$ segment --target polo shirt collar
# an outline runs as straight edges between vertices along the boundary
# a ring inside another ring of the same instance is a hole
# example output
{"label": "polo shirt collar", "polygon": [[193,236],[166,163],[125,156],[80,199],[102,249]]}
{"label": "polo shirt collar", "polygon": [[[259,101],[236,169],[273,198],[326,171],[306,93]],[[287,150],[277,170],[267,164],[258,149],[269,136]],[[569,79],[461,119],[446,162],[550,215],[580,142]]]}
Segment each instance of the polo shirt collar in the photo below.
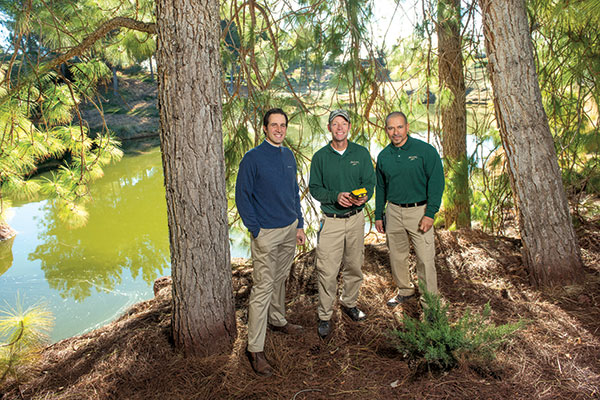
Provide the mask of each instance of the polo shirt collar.
{"label": "polo shirt collar", "polygon": [[[331,140],[328,144],[328,147],[329,151],[339,155],[341,154],[336,150],[334,149],[332,145],[331,146],[332,141]],[[348,145],[344,151],[344,155],[350,152],[353,145],[351,141],[348,141]]]}
{"label": "polo shirt collar", "polygon": [[407,140],[402,146],[398,147],[397,147],[391,143],[387,146],[389,146],[391,150],[396,151],[402,150],[406,151],[410,149],[412,144],[414,141],[414,139],[409,135],[408,134]]}

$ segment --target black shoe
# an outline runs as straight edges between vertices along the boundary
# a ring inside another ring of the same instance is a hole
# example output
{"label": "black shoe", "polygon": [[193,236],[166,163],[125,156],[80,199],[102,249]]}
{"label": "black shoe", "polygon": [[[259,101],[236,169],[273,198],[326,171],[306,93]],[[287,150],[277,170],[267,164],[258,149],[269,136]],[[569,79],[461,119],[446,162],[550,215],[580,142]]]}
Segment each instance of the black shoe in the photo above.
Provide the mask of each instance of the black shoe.
{"label": "black shoe", "polygon": [[394,307],[405,302],[413,297],[414,297],[414,293],[413,295],[405,296],[398,295],[394,297],[387,301],[387,305],[391,307]]}
{"label": "black shoe", "polygon": [[354,321],[360,321],[365,319],[366,318],[366,314],[355,306],[355,307],[348,308],[350,307],[341,306],[342,311],[347,315]]}
{"label": "black shoe", "polygon": [[317,329],[318,335],[323,339],[327,337],[330,334],[331,330],[331,324],[329,320],[325,321],[320,319],[318,325]]}

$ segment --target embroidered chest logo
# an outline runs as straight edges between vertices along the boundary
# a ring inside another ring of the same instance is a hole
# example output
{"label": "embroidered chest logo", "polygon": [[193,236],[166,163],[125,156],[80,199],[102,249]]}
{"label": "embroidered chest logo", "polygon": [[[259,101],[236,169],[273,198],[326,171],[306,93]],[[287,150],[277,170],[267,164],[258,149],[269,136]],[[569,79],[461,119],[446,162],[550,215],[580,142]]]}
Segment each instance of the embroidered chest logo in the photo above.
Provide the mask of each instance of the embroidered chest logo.
{"label": "embroidered chest logo", "polygon": [[352,166],[355,166],[359,164],[359,161],[353,160],[351,160],[350,163]]}
{"label": "embroidered chest logo", "polygon": [[418,159],[418,156],[413,156],[415,155],[411,156],[408,157],[410,161],[413,161]]}

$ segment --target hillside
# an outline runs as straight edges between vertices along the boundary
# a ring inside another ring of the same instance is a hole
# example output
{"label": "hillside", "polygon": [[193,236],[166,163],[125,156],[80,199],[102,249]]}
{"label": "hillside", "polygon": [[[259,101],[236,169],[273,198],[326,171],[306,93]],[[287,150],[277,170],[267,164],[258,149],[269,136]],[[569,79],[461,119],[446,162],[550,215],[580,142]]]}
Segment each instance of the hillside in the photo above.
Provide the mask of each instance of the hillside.
{"label": "hillside", "polygon": [[588,399],[600,397],[600,222],[596,221],[577,229],[586,268],[586,281],[581,285],[542,291],[531,288],[521,261],[519,240],[490,236],[475,230],[437,232],[437,263],[441,293],[450,305],[452,321],[467,308],[479,312],[487,301],[491,305],[493,322],[497,324],[526,320],[526,326],[500,350],[496,360],[488,364],[465,363],[450,372],[427,371],[408,362],[393,345],[389,336],[390,329],[399,328],[402,311],[418,317],[420,308],[415,300],[393,311],[385,306],[385,300],[393,294],[386,247],[380,238],[369,238],[364,265],[365,279],[358,302],[369,316],[363,323],[354,323],[337,311],[334,316],[334,330],[329,341],[321,341],[316,334],[316,292],[313,251],[297,258],[288,283],[289,320],[304,325],[307,331],[299,338],[272,332],[267,333],[266,353],[277,371],[272,378],[260,378],[253,373],[244,354],[248,297],[251,270],[249,262],[237,262],[233,272],[237,311],[238,337],[232,354],[205,358],[185,358],[170,345],[170,278],[160,278],[155,285],[156,297],[133,307],[114,323],[84,335],[64,340],[47,348],[26,383],[8,382],[3,399],[330,399]]}

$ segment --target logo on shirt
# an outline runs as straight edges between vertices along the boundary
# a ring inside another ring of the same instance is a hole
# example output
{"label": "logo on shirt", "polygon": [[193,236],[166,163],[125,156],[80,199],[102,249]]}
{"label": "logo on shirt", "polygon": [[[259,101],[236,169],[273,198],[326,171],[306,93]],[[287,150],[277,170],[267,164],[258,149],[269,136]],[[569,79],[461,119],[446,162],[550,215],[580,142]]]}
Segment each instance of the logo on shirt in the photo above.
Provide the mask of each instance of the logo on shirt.
{"label": "logo on shirt", "polygon": [[361,162],[353,160],[349,162],[351,163],[350,164],[353,166],[355,166],[359,164]]}
{"label": "logo on shirt", "polygon": [[418,156],[410,156],[408,157],[410,161],[414,161],[414,160],[418,159]]}

